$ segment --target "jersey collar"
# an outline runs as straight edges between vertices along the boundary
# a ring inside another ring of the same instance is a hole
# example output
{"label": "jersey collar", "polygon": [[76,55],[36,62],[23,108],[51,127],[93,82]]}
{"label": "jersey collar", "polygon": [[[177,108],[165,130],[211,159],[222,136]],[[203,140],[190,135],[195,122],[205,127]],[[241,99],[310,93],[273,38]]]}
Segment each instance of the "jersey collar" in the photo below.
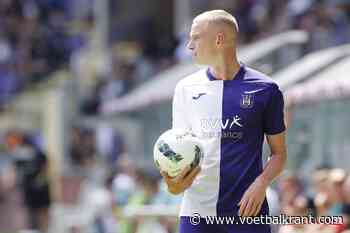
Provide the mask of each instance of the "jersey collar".
{"label": "jersey collar", "polygon": [[[240,65],[240,69],[239,70],[235,76],[232,80],[222,80],[225,82],[229,82],[234,81],[242,80],[244,76],[246,71],[245,70],[245,65],[241,63]],[[210,68],[207,68],[206,73],[207,76],[210,81],[223,81],[221,80],[219,80],[215,78],[210,70]]]}

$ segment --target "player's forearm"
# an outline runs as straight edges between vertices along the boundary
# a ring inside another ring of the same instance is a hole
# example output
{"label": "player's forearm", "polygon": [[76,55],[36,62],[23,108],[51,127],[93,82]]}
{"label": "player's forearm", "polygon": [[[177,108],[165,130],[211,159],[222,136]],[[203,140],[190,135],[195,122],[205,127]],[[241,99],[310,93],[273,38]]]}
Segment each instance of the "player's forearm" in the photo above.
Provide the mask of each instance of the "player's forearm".
{"label": "player's forearm", "polygon": [[285,166],[287,157],[287,153],[284,151],[285,152],[281,152],[278,154],[272,154],[271,158],[268,161],[262,173],[257,179],[262,182],[267,186],[271,184],[274,179],[282,172]]}

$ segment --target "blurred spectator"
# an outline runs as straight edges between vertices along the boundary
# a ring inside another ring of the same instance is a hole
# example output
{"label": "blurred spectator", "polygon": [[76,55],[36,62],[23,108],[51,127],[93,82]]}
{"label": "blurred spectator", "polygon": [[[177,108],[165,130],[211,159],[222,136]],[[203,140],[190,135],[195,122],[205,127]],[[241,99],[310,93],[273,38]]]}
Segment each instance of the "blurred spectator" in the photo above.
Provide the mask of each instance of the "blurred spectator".
{"label": "blurred spectator", "polygon": [[5,140],[7,151],[11,156],[15,164],[18,181],[23,193],[24,203],[28,211],[28,219],[31,229],[37,229],[43,232],[47,232],[49,221],[49,211],[51,200],[49,190],[49,181],[47,167],[48,167],[47,158],[45,154],[31,144],[29,138],[24,134],[18,131],[11,131],[7,133]]}
{"label": "blurred spectator", "polygon": [[327,193],[328,188],[327,179],[328,181],[329,170],[327,169],[319,169],[314,172],[312,176],[312,182],[313,188],[316,193]]}
{"label": "blurred spectator", "polygon": [[343,193],[343,186],[346,178],[346,174],[344,170],[342,169],[332,169],[329,174],[329,189],[328,187],[331,204],[332,203],[328,212],[327,215],[333,216],[337,216],[341,215],[343,206],[343,204],[345,201],[345,193]]}
{"label": "blurred spectator", "polygon": [[134,66],[131,64],[121,60],[118,60],[118,58],[114,58],[113,61],[111,69],[112,69],[110,76],[107,82],[106,83],[102,88],[100,94],[100,98],[102,102],[111,100],[121,96],[125,94],[131,87],[132,86],[134,77],[133,76],[134,70]]}
{"label": "blurred spectator", "polygon": [[[144,205],[148,205],[155,204],[155,197],[159,190],[159,175],[155,173],[154,174],[150,173],[145,170],[140,169],[137,172],[136,180],[138,189],[134,193],[130,198],[127,207],[136,207]],[[121,228],[121,232],[130,233],[136,233],[147,232],[147,229],[154,228],[158,232],[166,232],[166,229],[160,225],[160,223],[156,221],[150,221],[145,222],[142,216],[136,216],[132,218],[125,221]]]}
{"label": "blurred spectator", "polygon": [[98,153],[110,167],[113,171],[117,165],[117,162],[122,153],[125,152],[125,148],[124,141],[122,136],[119,132],[108,125],[101,124],[97,126],[96,133],[96,146]]}
{"label": "blurred spectator", "polygon": [[0,208],[2,212],[0,220],[0,227],[1,231],[6,232],[17,232],[22,229],[26,228],[26,217],[24,214],[25,211],[22,205],[22,199],[16,181],[17,177],[15,166],[9,154],[5,152],[1,151],[0,156]]}
{"label": "blurred spectator", "polygon": [[345,195],[344,199],[344,203],[342,211],[342,213],[344,217],[345,223],[347,224],[347,228],[350,229],[350,175],[348,175],[343,185],[343,192]]}
{"label": "blurred spectator", "polygon": [[133,164],[131,160],[124,153],[118,160],[118,164],[117,173],[114,178],[113,181],[112,185],[112,189],[116,206],[119,208],[125,207],[129,201],[131,196],[133,195],[136,190],[136,168]]}
{"label": "blurred spectator", "polygon": [[73,126],[71,135],[70,152],[70,157],[73,165],[77,166],[82,168],[91,166],[94,162],[96,158],[96,152],[95,137],[94,133],[92,130],[81,127],[74,127]]}
{"label": "blurred spectator", "polygon": [[[293,202],[285,207],[283,213],[289,216],[304,216],[308,215],[307,203],[307,199],[304,197],[300,196],[296,198],[295,198]],[[299,233],[306,232],[306,230],[308,226],[303,224],[295,225],[291,224],[293,225],[287,225],[283,226],[279,229],[279,233],[290,233],[294,232]]]}
{"label": "blurred spectator", "polygon": [[280,182],[279,183],[279,190],[281,198],[281,202],[282,206],[287,206],[293,203],[298,196],[302,194],[302,188],[301,183],[299,179],[296,175],[292,174],[285,174],[285,176],[281,178]]}
{"label": "blurred spectator", "polygon": [[113,211],[113,197],[112,188],[113,176],[107,176],[107,178],[104,186],[90,194],[89,195],[89,202],[93,207],[96,211],[95,212],[94,224],[96,233],[119,233],[117,220],[115,218]]}
{"label": "blurred spectator", "polygon": [[76,126],[72,127],[71,132],[71,137],[69,143],[69,159],[72,165],[79,168],[91,168],[97,162],[104,166],[111,171],[115,172],[117,168],[119,162],[118,161],[119,157],[125,152],[125,148],[123,136],[116,130],[112,127],[108,125],[101,124],[94,129],[83,126]]}

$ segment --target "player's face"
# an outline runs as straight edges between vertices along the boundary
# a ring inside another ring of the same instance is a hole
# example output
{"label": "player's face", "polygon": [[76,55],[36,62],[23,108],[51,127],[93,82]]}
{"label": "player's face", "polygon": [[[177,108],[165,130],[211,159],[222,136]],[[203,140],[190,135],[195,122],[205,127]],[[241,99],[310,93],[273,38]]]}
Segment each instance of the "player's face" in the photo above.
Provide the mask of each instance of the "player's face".
{"label": "player's face", "polygon": [[191,28],[190,37],[187,47],[192,51],[195,62],[199,64],[206,65],[212,65],[213,63],[213,58],[215,55],[215,36],[207,29],[209,28],[206,22],[202,21],[194,21]]}

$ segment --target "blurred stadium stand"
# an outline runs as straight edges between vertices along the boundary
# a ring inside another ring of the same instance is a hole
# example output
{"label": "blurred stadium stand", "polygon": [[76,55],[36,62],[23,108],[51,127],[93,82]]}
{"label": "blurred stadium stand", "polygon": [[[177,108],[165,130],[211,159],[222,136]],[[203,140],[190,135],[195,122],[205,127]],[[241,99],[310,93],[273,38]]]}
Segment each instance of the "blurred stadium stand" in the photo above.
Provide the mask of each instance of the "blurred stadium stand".
{"label": "blurred stadium stand", "polygon": [[[350,182],[349,173],[350,131],[349,72],[350,58],[350,2],[346,0],[285,0],[240,0],[234,1],[220,0],[136,1],[79,0],[75,1],[61,0],[0,0],[0,208],[2,212],[0,219],[0,233],[25,232],[31,228],[56,233],[86,232],[90,233],[165,233],[176,232],[177,208],[181,197],[169,196],[152,163],[152,146],[160,133],[170,127],[172,94],[175,83],[184,76],[200,68],[191,63],[191,55],[185,50],[191,18],[204,10],[222,8],[234,14],[238,19],[241,31],[239,54],[242,61],[270,75],[279,83],[285,94],[289,153],[288,170],[268,191],[272,214],[285,213],[292,215],[314,214],[319,215],[344,215],[345,219],[350,217]],[[294,228],[290,226],[274,226],[274,232],[339,233],[350,226],[315,226]],[[49,186],[51,203],[41,203],[43,208],[34,208],[29,200],[35,196],[44,200],[45,194],[27,192],[22,183],[28,178],[39,187]],[[45,215],[47,207],[50,214]]]}

